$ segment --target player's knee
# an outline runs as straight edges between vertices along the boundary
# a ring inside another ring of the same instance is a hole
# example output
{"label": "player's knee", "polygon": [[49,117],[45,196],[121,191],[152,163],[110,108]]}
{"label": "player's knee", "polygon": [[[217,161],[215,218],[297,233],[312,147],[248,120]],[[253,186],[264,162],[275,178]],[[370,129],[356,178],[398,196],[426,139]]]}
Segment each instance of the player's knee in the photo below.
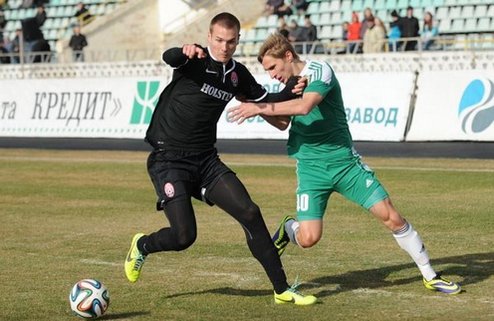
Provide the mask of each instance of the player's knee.
{"label": "player's knee", "polygon": [[399,229],[405,224],[405,220],[402,217],[394,208],[390,208],[386,214],[386,218],[383,222],[389,229],[393,231]]}
{"label": "player's knee", "polygon": [[175,242],[176,240],[175,249],[177,251],[181,251],[186,249],[192,245],[195,241],[198,234],[194,231],[182,231],[176,235]]}
{"label": "player's knee", "polygon": [[320,239],[319,237],[313,234],[306,234],[300,235],[300,233],[298,233],[297,238],[297,242],[300,247],[305,248],[309,248],[317,244]]}
{"label": "player's knee", "polygon": [[377,218],[381,220],[384,225],[391,230],[395,230],[401,228],[405,224],[405,220],[403,218],[394,207],[389,199],[387,199],[375,205],[371,210],[371,211]]}
{"label": "player's knee", "polygon": [[249,203],[249,204],[244,207],[243,211],[244,215],[243,216],[245,221],[244,223],[248,225],[249,225],[257,221],[261,215],[260,209],[259,206],[252,202]]}

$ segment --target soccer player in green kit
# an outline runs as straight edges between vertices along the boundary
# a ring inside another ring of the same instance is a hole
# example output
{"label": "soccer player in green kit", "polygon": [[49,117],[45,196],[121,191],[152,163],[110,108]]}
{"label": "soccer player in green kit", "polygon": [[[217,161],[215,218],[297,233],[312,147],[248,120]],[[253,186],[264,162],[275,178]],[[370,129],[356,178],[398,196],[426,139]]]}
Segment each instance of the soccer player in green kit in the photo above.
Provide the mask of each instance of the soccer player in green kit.
{"label": "soccer player in green kit", "polygon": [[258,60],[273,79],[286,83],[290,77],[299,75],[308,78],[308,84],[301,98],[278,103],[243,103],[228,110],[229,119],[240,124],[246,119],[258,115],[266,119],[272,125],[284,131],[291,124],[287,146],[289,156],[297,160],[297,219],[290,216],[285,217],[273,237],[273,241],[281,255],[290,241],[305,249],[314,245],[321,239],[323,228],[323,217],[330,197],[333,192],[338,192],[346,198],[368,210],[389,229],[400,247],[407,252],[416,264],[423,276],[423,282],[426,288],[448,294],[456,294],[461,292],[461,286],[444,278],[432,268],[427,251],[420,237],[409,222],[404,219],[394,207],[387,192],[369,167],[363,163],[354,148],[346,117],[340,85],[330,65],[321,61],[301,61],[293,47],[284,37],[278,34],[273,34],[267,38],[259,50]]}

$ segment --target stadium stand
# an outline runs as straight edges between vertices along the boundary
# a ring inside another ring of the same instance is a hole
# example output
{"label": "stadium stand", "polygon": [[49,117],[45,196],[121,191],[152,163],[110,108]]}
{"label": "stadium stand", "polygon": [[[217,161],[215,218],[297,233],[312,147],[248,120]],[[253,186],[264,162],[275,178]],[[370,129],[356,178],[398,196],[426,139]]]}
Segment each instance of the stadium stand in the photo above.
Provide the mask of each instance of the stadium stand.
{"label": "stadium stand", "polygon": [[[51,48],[56,48],[56,40],[70,38],[72,31],[72,26],[79,23],[74,15],[77,10],[77,4],[81,2],[85,3],[91,14],[96,17],[107,15],[114,11],[118,6],[128,1],[126,0],[88,0],[84,1],[76,0],[50,0],[46,5],[47,19],[41,29],[45,38],[50,44]],[[15,30],[21,27],[21,20],[34,16],[36,12],[36,8],[22,8],[22,0],[8,0],[4,9],[4,12],[7,22],[4,32],[9,39],[15,38]]]}
{"label": "stadium stand", "polygon": [[[182,16],[166,24],[172,28],[168,31],[156,31],[144,36],[151,29],[144,24],[155,18],[149,12],[160,9],[156,6],[157,0],[84,0],[83,2],[95,18],[83,31],[90,44],[86,53],[86,62],[120,63],[135,61],[149,61],[157,59],[162,48],[189,42],[202,43],[211,12],[229,11],[239,16],[242,22],[241,41],[236,54],[238,58],[253,57],[268,34],[277,30],[278,18],[274,15],[266,16],[262,15],[264,0],[246,1],[216,0],[184,1],[191,5],[190,10]],[[435,24],[439,26],[439,34],[434,49],[443,51],[488,51],[494,49],[494,2],[483,0],[311,0],[306,12],[317,29],[319,41],[315,44],[301,43],[302,54],[326,54],[334,55],[333,60],[339,60],[336,54],[345,53],[347,46],[342,37],[342,22],[350,20],[353,11],[357,11],[360,15],[365,8],[370,7],[389,29],[390,14],[394,9],[404,16],[407,6],[413,6],[415,15],[419,19],[421,29],[424,12],[429,11],[434,15]],[[78,22],[74,16],[79,0],[50,0],[46,6],[48,18],[42,28],[43,34],[50,44],[54,57],[50,63],[66,63],[71,62],[69,55],[65,55],[73,24]],[[22,0],[9,0],[4,8],[7,24],[4,31],[6,37],[12,39],[22,20],[35,14],[35,8],[21,8]],[[287,21],[294,19],[303,26],[303,15],[286,16]],[[173,6],[178,0],[167,0],[167,5]]]}
{"label": "stadium stand", "polygon": [[[439,26],[440,37],[436,48],[444,50],[478,49],[494,49],[494,43],[491,36],[494,31],[494,1],[472,0],[467,1],[457,0],[311,0],[307,12],[318,29],[319,40],[323,43],[325,49],[324,53],[336,53],[346,46],[342,42],[342,35],[341,24],[345,21],[350,21],[351,15],[354,10],[361,16],[364,8],[371,8],[375,16],[381,19],[389,30],[390,14],[395,9],[403,17],[406,13],[406,8],[411,5],[414,9],[414,15],[419,19],[421,31],[423,26],[423,15],[427,10],[433,14],[435,23]],[[276,30],[277,26],[277,16],[272,16],[258,18],[256,23],[251,28],[244,31],[248,36],[242,39],[244,49],[241,54],[253,54],[266,33]],[[287,22],[294,19],[303,24],[303,17],[296,15],[286,17]]]}

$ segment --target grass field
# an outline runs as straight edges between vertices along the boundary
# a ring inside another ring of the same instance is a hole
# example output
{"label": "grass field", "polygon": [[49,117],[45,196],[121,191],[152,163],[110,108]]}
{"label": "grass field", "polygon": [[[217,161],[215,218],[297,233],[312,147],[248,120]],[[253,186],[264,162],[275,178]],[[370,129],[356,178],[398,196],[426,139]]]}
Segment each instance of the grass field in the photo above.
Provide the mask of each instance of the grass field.
{"label": "grass field", "polygon": [[[198,240],[185,252],[162,253],[148,256],[141,280],[134,284],[128,283],[123,272],[123,263],[132,235],[137,231],[151,232],[167,224],[163,214],[155,211],[155,195],[145,169],[146,152],[54,151],[2,149],[0,153],[0,209],[1,225],[0,320],[78,320],[69,312],[68,295],[73,284],[81,278],[99,278],[109,289],[112,303],[103,320],[203,320],[207,321],[242,320],[494,320],[494,160],[399,159],[369,158],[364,160],[373,168],[389,191],[396,206],[418,230],[426,244],[434,266],[448,277],[461,283],[466,291],[456,296],[448,296],[425,290],[418,270],[385,228],[363,210],[338,196],[333,196],[326,216],[324,237],[316,247],[306,251],[290,245],[282,259],[290,282],[298,276],[303,283],[301,290],[318,296],[321,303],[310,307],[280,306],[274,304],[269,281],[246,247],[243,232],[236,222],[218,209],[194,202],[198,224]],[[293,162],[284,156],[257,156],[223,155],[223,160],[235,170],[262,209],[268,227],[273,231],[281,218],[294,208],[295,175]]]}

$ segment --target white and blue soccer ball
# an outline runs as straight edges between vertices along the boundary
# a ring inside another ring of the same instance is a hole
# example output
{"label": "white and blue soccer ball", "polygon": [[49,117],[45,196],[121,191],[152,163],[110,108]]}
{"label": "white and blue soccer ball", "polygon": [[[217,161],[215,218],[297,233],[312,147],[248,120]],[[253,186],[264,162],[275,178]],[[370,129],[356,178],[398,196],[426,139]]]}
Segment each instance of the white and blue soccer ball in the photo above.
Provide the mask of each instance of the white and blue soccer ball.
{"label": "white and blue soccer ball", "polygon": [[69,300],[71,309],[77,316],[88,319],[94,319],[103,315],[109,306],[110,299],[108,291],[104,284],[97,280],[93,279],[84,279],[79,281],[73,286],[69,296]]}

